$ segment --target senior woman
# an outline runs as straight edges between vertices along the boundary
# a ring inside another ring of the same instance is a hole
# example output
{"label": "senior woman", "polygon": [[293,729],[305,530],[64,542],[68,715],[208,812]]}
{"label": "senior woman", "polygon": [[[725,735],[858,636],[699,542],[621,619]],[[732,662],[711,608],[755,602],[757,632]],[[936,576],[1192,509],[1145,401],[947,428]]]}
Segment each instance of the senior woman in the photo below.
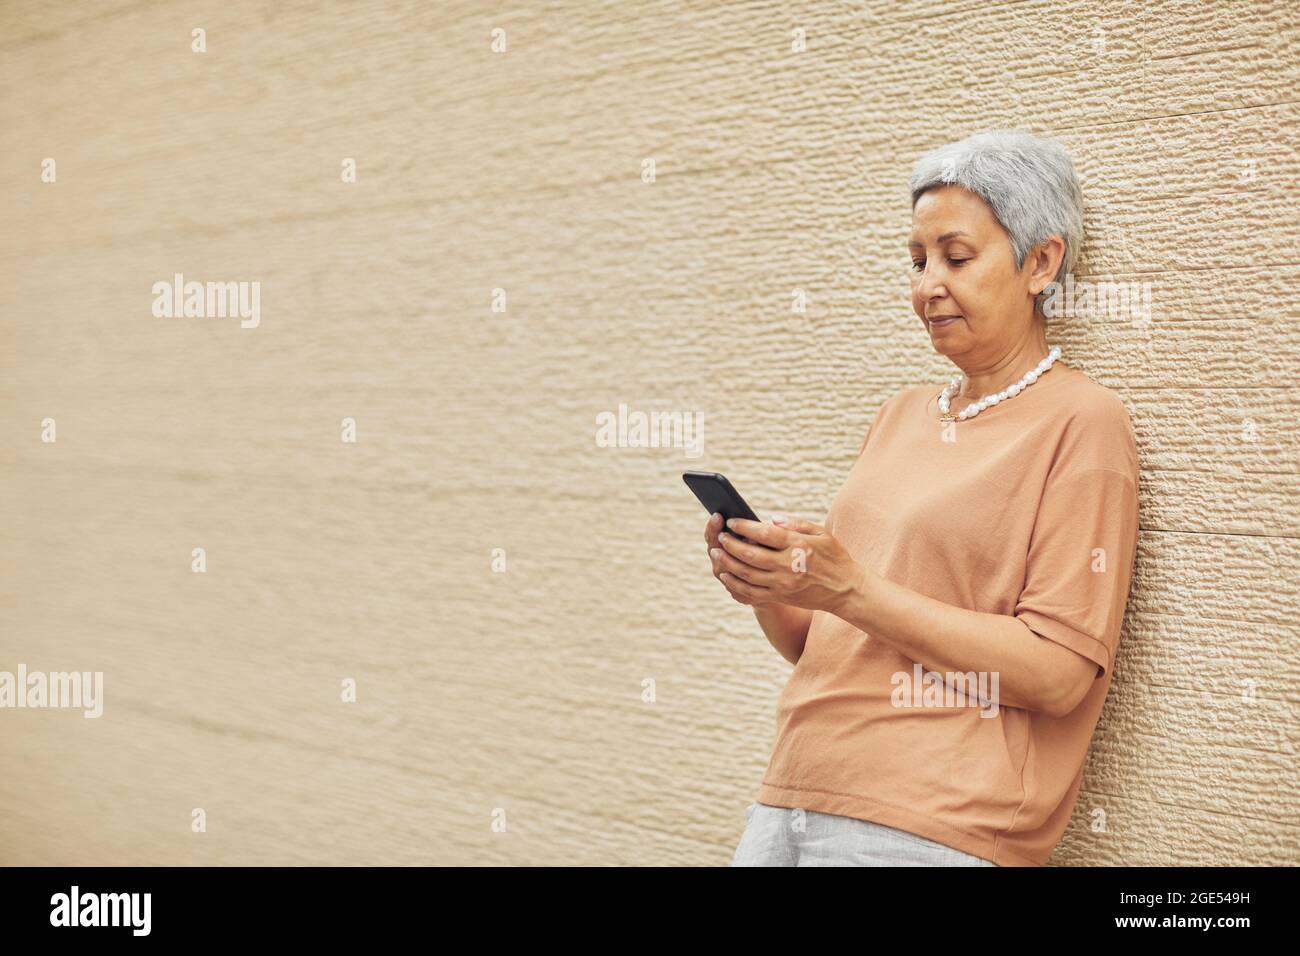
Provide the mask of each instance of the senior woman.
{"label": "senior woman", "polygon": [[1044,292],[1074,266],[1082,236],[1082,197],[1071,160],[1057,141],[1024,133],[996,131],[970,137],[922,156],[911,175],[912,227],[909,243],[912,305],[933,348],[958,368],[950,383],[906,386],[879,406],[851,471],[821,524],[776,516],[766,523],[710,516],[706,531],[714,573],[737,601],[751,606],[772,647],[796,666],[777,701],[774,747],[731,865],[1045,865],[1076,804],[1087,749],[1110,683],[1136,550],[1138,466],[1133,428],[1122,400],[1048,347]]}

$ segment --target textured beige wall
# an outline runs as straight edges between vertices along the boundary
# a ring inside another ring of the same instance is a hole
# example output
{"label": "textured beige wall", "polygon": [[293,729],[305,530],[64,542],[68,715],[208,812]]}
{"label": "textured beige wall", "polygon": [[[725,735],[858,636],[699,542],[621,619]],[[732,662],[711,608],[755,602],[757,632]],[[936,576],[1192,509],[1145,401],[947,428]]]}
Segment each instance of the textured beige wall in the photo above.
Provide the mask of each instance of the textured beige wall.
{"label": "textured beige wall", "polygon": [[[0,863],[433,863],[726,864],[770,751],[775,697],[791,670],[708,573],[700,509],[679,481],[684,467],[726,471],[756,507],[822,518],[879,403],[899,388],[947,376],[908,303],[906,173],[927,147],[1006,124],[1055,133],[1074,152],[1086,188],[1089,240],[1080,274],[1154,283],[1151,321],[1067,321],[1049,333],[1069,361],[1120,392],[1135,418],[1143,469],[1141,540],[1120,659],[1074,817],[1055,864],[1300,863],[1296,760],[1300,461],[1296,432],[1300,329],[1296,4],[954,3],[568,3],[488,9],[488,4],[138,3],[57,4],[26,0],[0,5],[0,174],[7,216],[0,242],[0,669],[104,671],[104,717],[62,710],[0,710]],[[261,282],[261,322],[153,317],[151,285],[179,271],[189,279]],[[596,416],[620,406],[703,414],[706,452],[596,446]],[[193,27],[207,29],[207,53],[190,52]],[[357,419],[357,442],[340,441],[341,418]],[[357,159],[358,182],[340,182],[343,158]],[[342,679],[358,681],[357,702],[340,701]],[[191,572],[193,548],[206,548],[207,573]],[[494,27],[506,29],[507,52],[489,50]],[[43,159],[56,160],[57,182],[40,181]]]}

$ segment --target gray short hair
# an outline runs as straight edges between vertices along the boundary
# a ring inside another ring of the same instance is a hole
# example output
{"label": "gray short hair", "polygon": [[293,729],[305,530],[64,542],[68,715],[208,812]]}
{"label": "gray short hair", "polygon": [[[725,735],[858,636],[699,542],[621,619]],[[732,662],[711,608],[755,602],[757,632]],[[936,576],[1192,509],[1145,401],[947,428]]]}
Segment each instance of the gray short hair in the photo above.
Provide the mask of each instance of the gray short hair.
{"label": "gray short hair", "polygon": [[1060,283],[1076,263],[1083,237],[1082,193],[1070,156],[1059,142],[1052,138],[1013,130],[990,130],[932,150],[916,162],[910,180],[912,208],[923,193],[932,188],[955,183],[983,199],[1009,237],[1018,270],[1033,247],[1053,235],[1059,235],[1064,243],[1064,256],[1055,279]]}

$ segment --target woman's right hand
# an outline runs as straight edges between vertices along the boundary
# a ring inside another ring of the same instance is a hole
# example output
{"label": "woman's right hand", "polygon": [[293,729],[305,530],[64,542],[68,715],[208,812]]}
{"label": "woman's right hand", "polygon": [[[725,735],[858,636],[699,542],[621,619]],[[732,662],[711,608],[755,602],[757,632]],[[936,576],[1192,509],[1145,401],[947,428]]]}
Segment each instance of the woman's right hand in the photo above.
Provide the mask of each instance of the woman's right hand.
{"label": "woman's right hand", "polygon": [[721,560],[721,555],[725,553],[718,539],[718,535],[723,529],[723,519],[721,514],[716,512],[711,515],[706,524],[705,533],[705,538],[711,562],[713,575],[736,602],[752,607],[752,602],[735,594],[718,576],[724,570]]}
{"label": "woman's right hand", "polygon": [[713,513],[706,524],[705,538],[710,554],[713,574],[736,602],[751,607],[765,635],[775,650],[792,664],[797,664],[803,650],[811,623],[812,611],[780,604],[754,605],[751,601],[732,592],[718,576],[723,569],[719,558],[712,553],[716,549],[720,554],[724,553],[717,536],[723,529],[722,515]]}

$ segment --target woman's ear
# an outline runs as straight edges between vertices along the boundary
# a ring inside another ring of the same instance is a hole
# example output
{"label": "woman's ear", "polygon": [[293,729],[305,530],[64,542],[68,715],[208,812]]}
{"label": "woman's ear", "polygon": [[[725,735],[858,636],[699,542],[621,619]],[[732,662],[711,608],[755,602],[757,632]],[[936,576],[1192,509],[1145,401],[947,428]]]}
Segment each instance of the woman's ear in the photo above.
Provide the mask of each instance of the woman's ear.
{"label": "woman's ear", "polygon": [[1031,291],[1037,296],[1055,279],[1064,256],[1065,246],[1060,236],[1053,235],[1033,248],[1027,258],[1026,265],[1030,268],[1029,285]]}

